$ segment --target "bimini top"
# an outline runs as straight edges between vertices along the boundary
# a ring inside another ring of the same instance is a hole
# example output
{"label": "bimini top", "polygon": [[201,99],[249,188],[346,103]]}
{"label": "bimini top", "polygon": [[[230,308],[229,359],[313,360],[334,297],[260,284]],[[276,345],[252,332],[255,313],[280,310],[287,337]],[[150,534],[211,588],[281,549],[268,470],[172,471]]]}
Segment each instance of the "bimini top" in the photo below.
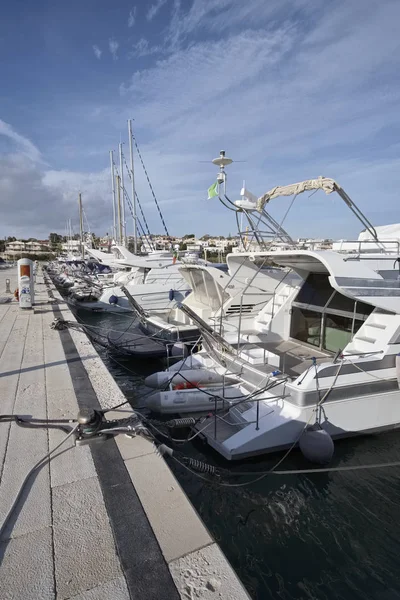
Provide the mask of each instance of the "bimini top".
{"label": "bimini top", "polygon": [[331,286],[339,292],[344,295],[394,313],[400,313],[400,281],[385,279],[366,265],[346,260],[346,256],[330,250],[313,251],[309,250],[284,250],[280,251],[249,253],[247,252],[227,255],[227,263],[231,272],[239,267],[247,255],[249,261],[253,262],[257,259],[270,258],[273,263],[283,267],[290,268],[299,273],[305,279],[309,273],[328,273]]}
{"label": "bimini top", "polygon": [[284,186],[276,186],[257,199],[257,210],[262,212],[266,203],[275,198],[285,196],[296,196],[306,191],[319,190],[323,190],[326,194],[330,194],[336,192],[365,228],[371,237],[379,243],[378,235],[374,227],[368,219],[351,199],[342,187],[332,179],[321,176],[315,179],[311,179],[296,183]]}
{"label": "bimini top", "polygon": [[306,180],[302,182],[292,184],[284,186],[276,186],[257,199],[257,208],[260,212],[268,202],[272,199],[283,196],[288,196],[297,195],[307,191],[322,189],[327,195],[341,188],[333,179],[322,177]]}

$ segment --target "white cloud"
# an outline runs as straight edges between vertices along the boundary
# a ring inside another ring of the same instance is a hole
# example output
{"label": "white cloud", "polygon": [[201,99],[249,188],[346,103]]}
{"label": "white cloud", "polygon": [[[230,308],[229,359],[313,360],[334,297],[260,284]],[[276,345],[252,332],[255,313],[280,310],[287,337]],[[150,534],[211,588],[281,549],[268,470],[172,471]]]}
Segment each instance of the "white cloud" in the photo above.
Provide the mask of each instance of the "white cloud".
{"label": "white cloud", "polygon": [[93,232],[104,232],[108,227],[112,217],[110,195],[110,179],[108,170],[91,173],[46,170],[38,163],[28,162],[22,154],[0,156],[0,190],[2,218],[0,224],[0,236],[13,235],[21,237],[31,237],[46,238],[52,230],[63,234],[67,219],[72,219],[74,230],[78,232],[78,193],[82,190],[85,212]]}
{"label": "white cloud", "polygon": [[[166,198],[180,198],[189,216],[179,213],[179,223],[190,222],[190,210],[202,210],[204,223],[209,206],[202,205],[203,194],[214,178],[213,167],[195,163],[214,157],[222,147],[234,158],[248,160],[244,165],[232,165],[229,174],[229,191],[239,190],[243,177],[257,194],[276,184],[284,184],[321,174],[336,177],[366,212],[375,210],[376,176],[387,171],[397,180],[392,151],[385,142],[377,148],[376,137],[380,140],[391,123],[400,128],[398,109],[400,90],[396,80],[398,41],[395,31],[400,9],[396,2],[387,0],[365,12],[360,3],[338,3],[326,10],[322,2],[298,2],[299,15],[293,14],[294,3],[287,0],[266,3],[257,0],[241,3],[226,0],[195,2],[185,14],[179,2],[175,2],[169,30],[179,30],[176,39],[169,38],[170,55],[147,68],[137,71],[121,88],[124,103],[134,102],[136,122],[148,140],[156,140],[145,145],[145,153],[151,157],[157,174],[168,153],[181,156],[180,167],[168,169],[162,180]],[[343,231],[333,219],[323,220],[329,205],[321,203],[321,221],[318,225],[325,235],[338,235]],[[303,211],[293,223],[294,233],[316,229]],[[394,217],[388,208],[395,194],[386,190],[386,212],[374,217],[381,223]],[[218,26],[224,32],[221,36],[199,37],[199,31],[209,31]],[[357,233],[358,223],[343,216],[349,235]],[[194,185],[179,189],[174,178],[182,180],[182,172]],[[189,166],[185,154],[195,148],[197,157]],[[223,228],[225,220],[216,208],[216,223]],[[353,160],[358,165],[355,172],[345,166]],[[358,189],[369,191],[358,196]],[[279,205],[273,205],[272,212],[279,210]]]}
{"label": "white cloud", "polygon": [[136,17],[137,7],[135,6],[130,10],[128,20],[128,26],[129,28],[133,27],[136,21]]}
{"label": "white cloud", "polygon": [[[0,236],[9,235],[45,238],[51,230],[62,233],[67,219],[71,218],[77,225],[77,197],[79,191],[83,191],[85,211],[92,226],[101,231],[107,226],[107,220],[111,212],[109,199],[110,179],[108,169],[92,173],[57,171],[51,168],[43,161],[41,152],[30,140],[15,131],[12,126],[0,120],[0,193],[1,205]],[[5,152],[1,152],[2,142],[6,142]]]}
{"label": "white cloud", "polygon": [[24,156],[32,161],[40,161],[42,160],[40,151],[28,138],[24,137],[16,132],[10,125],[0,119],[0,143],[5,138],[14,144],[15,150]]}
{"label": "white cloud", "polygon": [[[234,93],[247,95],[248,82],[253,82],[261,73],[277,64],[292,46],[295,38],[291,27],[284,27],[274,32],[244,32],[231,37],[228,45],[222,40],[197,44],[188,49],[179,50],[166,59],[157,62],[156,67],[136,72],[129,83],[121,88],[123,93],[132,93],[138,103],[140,114],[139,123],[144,118],[146,124],[169,125],[171,118],[180,117],[198,109],[203,115],[206,106],[211,112],[219,107],[211,107],[220,98],[223,105],[224,95]],[[148,118],[140,110],[141,105],[144,113],[146,105],[150,109]]]}
{"label": "white cloud", "polygon": [[139,38],[141,39],[132,46],[132,51],[128,53],[128,58],[141,57],[147,56],[161,52],[162,52],[162,48],[159,46],[151,46],[148,41],[148,40],[144,38]]}
{"label": "white cloud", "polygon": [[166,2],[168,0],[157,0],[155,4],[151,5],[146,15],[147,20],[150,21],[154,18]]}
{"label": "white cloud", "polygon": [[112,56],[114,60],[117,60],[118,56],[117,57],[117,52],[119,47],[119,43],[113,38],[110,38],[109,41],[109,49]]}
{"label": "white cloud", "polygon": [[[135,128],[142,153],[171,233],[185,233],[195,228],[198,233],[226,233],[235,229],[234,217],[216,202],[205,202],[205,192],[216,176],[214,165],[198,163],[216,156],[222,147],[234,159],[248,161],[228,167],[228,194],[235,199],[243,181],[258,195],[275,185],[290,183],[322,174],[336,179],[376,225],[398,220],[396,190],[400,187],[399,138],[400,134],[397,25],[400,15],[399,1],[390,0],[370,4],[367,12],[361,0],[337,0],[326,7],[326,0],[205,0],[188,3],[175,0],[169,6],[169,23],[158,37],[160,46],[154,45],[152,31],[133,45],[132,56],[152,56],[121,85],[122,97],[99,95],[95,105],[77,108],[88,127],[83,133],[73,126],[65,144],[54,145],[56,160],[96,167],[88,176],[76,169],[59,171],[37,164],[34,170],[21,155],[40,156],[40,152],[25,137],[17,143],[14,130],[6,142],[18,145],[18,168],[0,162],[0,185],[7,200],[7,223],[11,223],[13,205],[17,206],[20,198],[32,197],[42,209],[31,215],[34,223],[48,227],[75,214],[78,187],[84,192],[85,209],[98,232],[106,231],[111,217],[107,150],[118,143],[121,130],[125,139],[126,118],[135,116]],[[355,219],[349,219],[342,203],[318,196],[298,198],[285,225],[292,235],[354,236],[360,228]],[[153,232],[163,230],[139,163],[136,159],[136,180],[138,192]],[[287,205],[283,202],[271,203],[271,213],[279,220]]]}
{"label": "white cloud", "polygon": [[96,45],[92,45],[93,51],[97,59],[100,59],[102,54],[102,50]]}

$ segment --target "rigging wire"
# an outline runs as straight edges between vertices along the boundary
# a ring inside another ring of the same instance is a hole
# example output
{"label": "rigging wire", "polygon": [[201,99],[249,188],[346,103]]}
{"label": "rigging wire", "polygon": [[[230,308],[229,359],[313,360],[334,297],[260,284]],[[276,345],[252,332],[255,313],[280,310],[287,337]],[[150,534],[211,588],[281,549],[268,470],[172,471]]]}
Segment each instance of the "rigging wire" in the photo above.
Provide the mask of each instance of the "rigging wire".
{"label": "rigging wire", "polygon": [[[143,221],[146,227],[148,236],[149,236],[151,242],[152,242],[152,238],[148,224],[145,216],[137,193],[135,189],[135,197],[142,215]],[[126,167],[129,179],[132,181],[132,176],[124,155],[123,154],[123,159]],[[154,250],[154,245],[153,248]]]}
{"label": "rigging wire", "polygon": [[153,188],[149,178],[140,150],[134,134],[132,132],[132,139],[134,143],[145,174],[154,200],[162,223],[167,236],[169,237],[169,233],[166,225],[159,205]]}

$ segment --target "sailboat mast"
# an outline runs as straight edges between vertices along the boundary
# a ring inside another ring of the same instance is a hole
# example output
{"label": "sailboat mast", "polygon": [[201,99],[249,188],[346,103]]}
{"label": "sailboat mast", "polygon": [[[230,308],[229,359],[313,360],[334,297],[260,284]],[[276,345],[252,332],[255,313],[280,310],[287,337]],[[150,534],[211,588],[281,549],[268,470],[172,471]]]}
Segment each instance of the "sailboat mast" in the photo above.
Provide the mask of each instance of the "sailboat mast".
{"label": "sailboat mast", "polygon": [[117,236],[116,231],[116,198],[115,194],[114,173],[114,163],[113,152],[111,149],[110,154],[110,162],[111,172],[112,192],[113,214],[113,237],[115,241]]}
{"label": "sailboat mast", "polygon": [[129,147],[130,151],[130,158],[131,180],[131,187],[132,199],[133,215],[134,237],[134,252],[136,255],[138,251],[137,244],[137,226],[136,203],[135,185],[134,178],[134,162],[133,155],[132,132],[132,121],[130,118],[128,121]]}
{"label": "sailboat mast", "polygon": [[83,217],[82,200],[82,196],[80,192],[79,194],[78,200],[79,204],[79,214],[80,234],[80,251],[83,259],[85,258],[84,253],[83,232]]}
{"label": "sailboat mast", "polygon": [[120,173],[120,181],[122,198],[121,203],[122,230],[122,239],[121,241],[122,245],[126,245],[126,232],[125,209],[125,204],[124,181],[123,157],[122,144],[120,141],[119,147],[119,151]]}
{"label": "sailboat mast", "polygon": [[117,198],[118,220],[118,241],[122,246],[123,240],[122,220],[121,217],[121,179],[119,175],[118,174],[116,178],[117,188]]}

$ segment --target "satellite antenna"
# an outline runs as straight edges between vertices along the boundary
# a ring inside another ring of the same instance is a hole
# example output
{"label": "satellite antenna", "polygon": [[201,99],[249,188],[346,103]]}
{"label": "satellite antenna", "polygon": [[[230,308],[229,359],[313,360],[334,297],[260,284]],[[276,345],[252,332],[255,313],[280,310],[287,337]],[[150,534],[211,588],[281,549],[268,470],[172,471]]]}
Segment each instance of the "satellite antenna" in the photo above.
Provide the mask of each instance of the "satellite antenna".
{"label": "satellite antenna", "polygon": [[213,164],[219,167],[220,171],[217,175],[217,181],[219,185],[223,184],[224,188],[224,194],[226,194],[226,176],[225,167],[231,164],[233,160],[225,156],[225,151],[221,149],[219,157],[212,160]]}

